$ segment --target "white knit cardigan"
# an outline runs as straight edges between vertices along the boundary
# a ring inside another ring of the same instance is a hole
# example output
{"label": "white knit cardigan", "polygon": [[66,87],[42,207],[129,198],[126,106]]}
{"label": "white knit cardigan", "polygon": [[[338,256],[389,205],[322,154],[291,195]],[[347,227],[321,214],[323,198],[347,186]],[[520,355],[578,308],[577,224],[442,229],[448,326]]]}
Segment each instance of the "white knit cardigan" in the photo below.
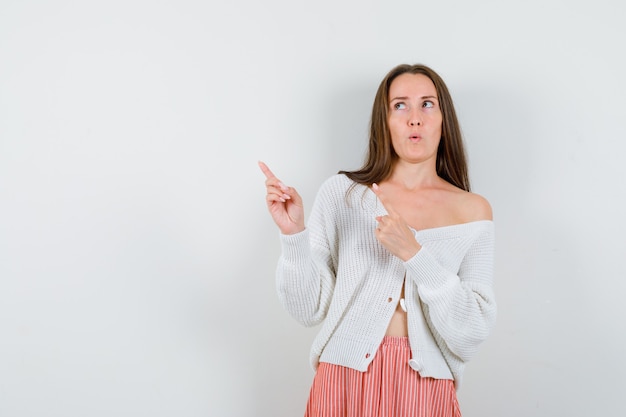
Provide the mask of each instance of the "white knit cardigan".
{"label": "white knit cardigan", "polygon": [[406,262],[390,254],[377,240],[374,234],[377,216],[387,214],[373,192],[365,186],[356,185],[346,199],[348,189],[354,183],[344,175],[335,175],[327,180],[320,188],[304,231],[293,235],[281,235],[282,252],[277,269],[277,287],[279,298],[287,311],[305,327],[323,323],[311,349],[311,362],[314,369],[323,361],[366,372],[380,345],[397,304],[404,282],[409,335],[412,357],[408,364],[422,376],[440,379],[453,379],[458,390],[465,365],[489,334],[495,323],[496,309],[492,285],[494,242],[494,223],[488,220],[414,231],[415,238],[423,246],[416,255]]}

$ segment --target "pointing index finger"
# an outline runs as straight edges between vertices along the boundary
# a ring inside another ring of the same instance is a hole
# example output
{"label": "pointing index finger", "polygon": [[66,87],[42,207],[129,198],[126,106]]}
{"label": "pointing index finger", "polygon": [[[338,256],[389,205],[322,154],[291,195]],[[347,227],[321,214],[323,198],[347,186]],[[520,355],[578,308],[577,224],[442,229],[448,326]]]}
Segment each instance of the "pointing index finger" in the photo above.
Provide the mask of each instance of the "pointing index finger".
{"label": "pointing index finger", "polygon": [[396,214],[395,210],[393,208],[383,195],[380,190],[378,184],[374,183],[372,185],[372,189],[381,202],[388,214]]}
{"label": "pointing index finger", "polygon": [[259,161],[258,164],[262,172],[263,172],[267,179],[276,178],[276,177],[266,164],[261,161]]}

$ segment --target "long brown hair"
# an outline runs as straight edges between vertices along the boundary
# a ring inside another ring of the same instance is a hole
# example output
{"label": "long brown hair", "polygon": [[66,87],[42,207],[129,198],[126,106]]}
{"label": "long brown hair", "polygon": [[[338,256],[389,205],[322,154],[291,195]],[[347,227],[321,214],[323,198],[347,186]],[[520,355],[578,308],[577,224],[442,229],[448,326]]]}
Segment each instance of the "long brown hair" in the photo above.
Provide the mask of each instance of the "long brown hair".
{"label": "long brown hair", "polygon": [[394,79],[405,73],[426,75],[433,83],[437,92],[442,118],[442,132],[437,154],[436,169],[438,176],[459,188],[470,191],[470,186],[466,159],[461,132],[451,96],[443,80],[437,73],[427,66],[419,64],[413,65],[402,64],[392,69],[385,77],[379,86],[374,100],[370,124],[370,135],[368,152],[363,166],[357,171],[339,171],[340,174],[344,174],[357,183],[368,186],[384,181],[391,175],[394,163],[398,156],[393,148],[387,120],[389,108],[389,89]]}

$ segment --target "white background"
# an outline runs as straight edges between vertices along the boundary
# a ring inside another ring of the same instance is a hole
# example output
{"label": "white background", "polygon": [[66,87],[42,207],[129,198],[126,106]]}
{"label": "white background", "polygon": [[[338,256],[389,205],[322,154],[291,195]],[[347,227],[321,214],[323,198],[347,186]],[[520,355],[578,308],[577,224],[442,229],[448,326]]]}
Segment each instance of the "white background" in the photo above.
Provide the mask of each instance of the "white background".
{"label": "white background", "polygon": [[299,189],[309,209],[320,182],[339,170],[359,168],[365,151],[369,113],[377,84],[398,63],[426,63],[441,74],[452,92],[467,143],[474,190],[492,201],[497,229],[496,287],[499,310],[498,326],[469,367],[459,395],[464,416],[511,417],[621,415],[626,367],[624,234],[626,109],[625,8],[623,1],[388,1],[198,0],[34,1],[0,1],[0,416],[302,416],[313,373],[308,364],[309,346],[318,329],[301,329],[280,307],[274,289],[274,270],[279,252],[278,233],[265,209],[263,179],[256,160],[264,160],[285,182]]}

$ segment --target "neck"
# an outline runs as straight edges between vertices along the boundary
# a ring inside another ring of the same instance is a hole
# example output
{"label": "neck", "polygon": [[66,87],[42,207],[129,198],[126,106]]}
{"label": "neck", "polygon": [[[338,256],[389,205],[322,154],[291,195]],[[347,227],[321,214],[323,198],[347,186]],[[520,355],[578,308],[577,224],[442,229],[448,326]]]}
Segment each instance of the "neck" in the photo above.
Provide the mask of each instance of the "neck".
{"label": "neck", "polygon": [[401,186],[408,190],[416,190],[422,188],[430,188],[441,181],[436,172],[435,164],[428,161],[417,164],[411,164],[400,161],[398,161],[393,168],[392,173],[388,181]]}

